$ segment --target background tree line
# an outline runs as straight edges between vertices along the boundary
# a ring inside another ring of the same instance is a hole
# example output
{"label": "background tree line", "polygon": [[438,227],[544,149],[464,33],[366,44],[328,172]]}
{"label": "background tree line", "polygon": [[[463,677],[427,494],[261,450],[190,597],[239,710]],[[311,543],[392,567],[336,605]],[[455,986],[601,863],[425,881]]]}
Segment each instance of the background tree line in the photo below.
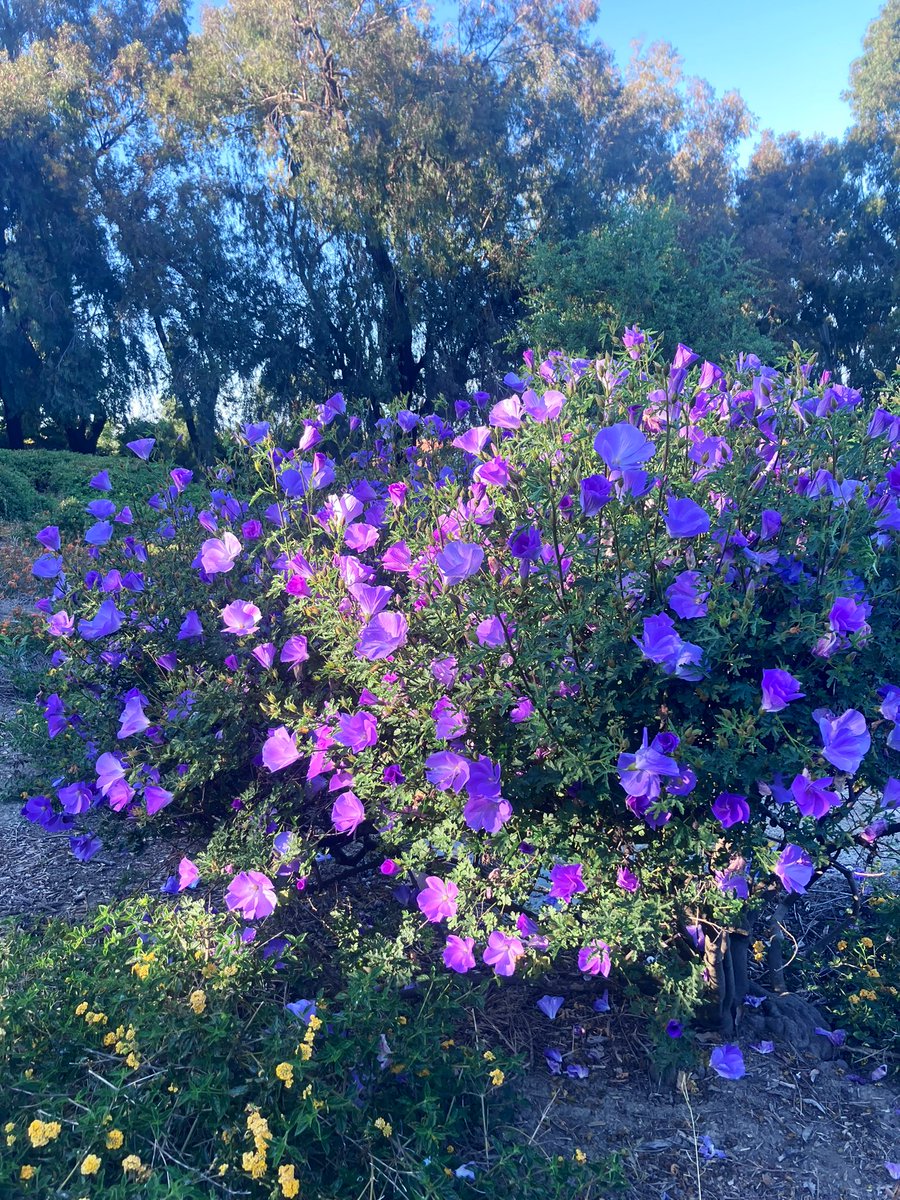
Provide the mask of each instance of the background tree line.
{"label": "background tree line", "polygon": [[890,0],[871,28],[849,79],[854,123],[843,140],[764,135],[746,169],[737,168],[737,147],[752,125],[737,93],[718,98],[704,81],[685,78],[671,46],[651,45],[622,72],[595,33],[591,0],[462,0],[449,26],[392,0],[235,0],[205,12],[201,33],[190,35],[185,0],[0,0],[0,437],[13,449],[33,442],[92,452],[106,426],[126,421],[140,398],[165,396],[201,460],[214,452],[217,419],[231,404],[279,414],[338,389],[367,405],[373,422],[397,396],[427,410],[501,377],[512,352],[527,343],[588,353],[601,349],[612,327],[635,321],[711,354],[747,350],[774,357],[796,340],[863,389],[894,370],[900,355],[898,236],[900,229],[900,0]]}

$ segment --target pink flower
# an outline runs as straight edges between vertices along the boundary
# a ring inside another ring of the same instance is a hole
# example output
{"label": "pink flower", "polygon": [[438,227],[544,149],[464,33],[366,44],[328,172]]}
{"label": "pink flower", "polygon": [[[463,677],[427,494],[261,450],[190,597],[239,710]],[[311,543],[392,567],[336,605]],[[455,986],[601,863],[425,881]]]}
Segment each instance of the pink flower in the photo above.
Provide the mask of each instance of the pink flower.
{"label": "pink flower", "polygon": [[285,726],[280,726],[270,732],[262,752],[262,761],[266,768],[273,773],[289,766],[300,758],[300,753],[296,746],[294,737]]}
{"label": "pink flower", "polygon": [[580,949],[578,956],[578,969],[586,974],[593,975],[601,974],[605,977],[609,976],[611,965],[611,958],[610,947],[603,941],[598,941]]}
{"label": "pink flower", "polygon": [[334,802],[331,813],[332,821],[337,832],[353,834],[365,818],[365,810],[359,798],[350,790],[341,794]]}
{"label": "pink flower", "polygon": [[267,876],[257,871],[239,872],[231,881],[225,896],[226,905],[231,911],[235,911],[248,920],[258,920],[269,916],[275,909],[277,901],[273,883]]}
{"label": "pink flower", "polygon": [[223,622],[222,632],[242,636],[254,633],[257,629],[262,616],[260,609],[249,601],[235,600],[221,610]]}
{"label": "pink flower", "polygon": [[443,959],[445,966],[459,974],[463,974],[475,967],[474,946],[474,938],[470,937],[464,938],[456,935],[450,934],[447,939],[443,954]]}

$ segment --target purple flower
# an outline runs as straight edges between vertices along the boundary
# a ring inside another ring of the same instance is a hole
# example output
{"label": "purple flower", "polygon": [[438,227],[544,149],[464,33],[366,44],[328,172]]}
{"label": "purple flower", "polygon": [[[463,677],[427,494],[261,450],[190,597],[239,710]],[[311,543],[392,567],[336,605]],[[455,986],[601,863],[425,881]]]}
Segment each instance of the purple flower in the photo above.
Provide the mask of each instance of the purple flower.
{"label": "purple flower", "polygon": [[749,899],[749,886],[745,875],[738,870],[730,868],[724,872],[714,872],[714,878],[718,889],[724,894],[731,892],[739,899]]}
{"label": "purple flower", "polygon": [[548,1070],[553,1075],[560,1075],[562,1066],[562,1054],[557,1048],[548,1048],[544,1050],[544,1055]]}
{"label": "purple flower", "polygon": [[203,628],[198,613],[194,610],[190,610],[185,616],[178,633],[177,640],[188,640],[201,637],[203,636]]}
{"label": "purple flower", "polygon": [[510,712],[510,721],[515,724],[522,723],[530,719],[534,711],[534,703],[527,697],[519,697],[516,703]]}
{"label": "purple flower", "polygon": [[846,1040],[846,1031],[842,1029],[837,1029],[833,1031],[820,1027],[815,1027],[814,1033],[827,1039],[835,1048],[839,1048],[845,1044]]}
{"label": "purple flower", "polygon": [[539,530],[532,526],[523,526],[516,529],[508,540],[508,547],[512,556],[525,562],[533,561],[540,557],[543,544]]}
{"label": "purple flower", "polygon": [[426,887],[417,894],[417,904],[428,922],[435,923],[454,917],[457,911],[457,899],[459,892],[458,886],[454,882],[449,880],[445,881],[436,876],[428,876],[425,881]]}
{"label": "purple flower", "polygon": [[803,698],[805,694],[801,689],[800,681],[788,672],[780,669],[768,669],[763,671],[762,678],[762,710],[769,712],[778,712],[786,708],[788,704],[797,699]]}
{"label": "purple flower", "polygon": [[802,815],[814,817],[818,822],[833,808],[841,805],[841,799],[836,792],[825,790],[834,784],[834,777],[823,777],[815,780],[811,779],[808,772],[805,771],[795,777],[790,788],[794,800]]}
{"label": "purple flower", "polygon": [[61,545],[60,532],[58,526],[48,526],[40,530],[35,536],[35,540],[37,541],[47,549],[53,551],[58,551]]}
{"label": "purple flower", "polygon": [[842,635],[867,634],[871,631],[866,619],[870,611],[870,605],[863,603],[858,603],[853,597],[837,597],[829,613],[829,624],[832,631]]}
{"label": "purple flower", "polygon": [[447,697],[443,697],[432,707],[430,715],[435,721],[435,733],[438,738],[444,740],[454,740],[462,736],[468,728],[468,717],[462,710],[458,710],[452,701]]}
{"label": "purple flower", "polygon": [[254,647],[252,651],[252,656],[264,670],[270,670],[274,663],[276,648],[274,643],[268,642]]}
{"label": "purple flower", "polygon": [[363,628],[354,649],[354,656],[372,661],[387,658],[406,643],[408,630],[408,622],[402,613],[385,611],[376,614]]}
{"label": "purple flower", "polygon": [[88,833],[80,836],[70,836],[69,841],[70,851],[76,859],[82,862],[89,862],[102,848],[103,844],[101,839],[92,833]]}
{"label": "purple flower", "polygon": [[508,459],[498,456],[494,456],[477,466],[473,474],[473,478],[476,482],[486,486],[495,486],[502,489],[508,486],[511,478]]}
{"label": "purple flower", "polygon": [[103,796],[107,795],[112,787],[118,782],[125,779],[125,767],[116,755],[109,753],[104,753],[97,758],[95,766],[97,777],[97,786]]}
{"label": "purple flower", "polygon": [[833,766],[850,774],[855,774],[871,745],[871,738],[868,732],[863,714],[851,708],[836,718],[829,713],[819,711],[813,714],[818,724],[823,743],[823,755]]}
{"label": "purple flower", "polygon": [[504,797],[474,794],[470,792],[469,798],[463,810],[463,817],[468,827],[475,832],[482,830],[492,835],[497,833],[500,829],[512,816],[512,807]]}
{"label": "purple flower", "polygon": [[729,828],[735,824],[748,822],[750,818],[750,810],[746,796],[724,792],[719,794],[711,806],[713,814],[725,829]]}
{"label": "purple flower", "polygon": [[716,1147],[713,1141],[709,1136],[704,1134],[698,1140],[698,1148],[700,1156],[707,1160],[711,1160],[725,1158],[726,1155],[724,1151]]}
{"label": "purple flower", "polygon": [[254,633],[258,628],[262,615],[260,609],[249,601],[235,600],[220,611],[223,622],[222,632],[233,634],[237,636],[244,636]]}
{"label": "purple flower", "polygon": [[684,619],[694,619],[707,615],[708,607],[705,601],[709,594],[709,588],[702,590],[703,581],[699,573],[694,571],[682,571],[666,590],[666,596],[670,606],[676,615]]}
{"label": "purple flower", "polygon": [[773,1042],[768,1040],[763,1040],[755,1043],[751,1043],[750,1048],[761,1054],[770,1054],[774,1052],[775,1047]]}
{"label": "purple flower", "polygon": [[507,935],[496,929],[490,935],[482,957],[485,964],[493,967],[495,974],[501,976],[510,977],[514,974],[517,960],[523,956],[525,952],[523,945],[519,938]]}
{"label": "purple flower", "polygon": [[549,420],[556,420],[560,415],[566,398],[563,393],[554,389],[547,390],[540,397],[531,389],[527,389],[522,395],[522,406],[527,414],[538,423],[543,423]]}
{"label": "purple flower", "polygon": [[302,998],[297,1001],[285,1004],[285,1010],[308,1026],[312,1017],[317,1015],[317,1006],[315,1001]]}
{"label": "purple flower", "polygon": [[555,1019],[560,1009],[564,1003],[564,996],[559,996],[543,995],[536,1003],[536,1007],[551,1020]]}
{"label": "purple flower", "polygon": [[277,900],[273,883],[267,876],[257,871],[248,871],[237,874],[230,883],[225,896],[225,901],[228,909],[239,913],[247,920],[254,921],[266,918],[276,909]]}
{"label": "purple flower", "polygon": [[610,974],[611,964],[611,951],[607,943],[603,941],[597,941],[582,948],[578,954],[578,968],[583,974],[595,975],[600,974],[606,978]]}
{"label": "purple flower", "polygon": [[479,545],[461,542],[450,542],[436,557],[435,561],[445,585],[452,586],[472,576],[481,568],[484,558],[484,551]]}
{"label": "purple flower", "polygon": [[727,1044],[721,1047],[714,1048],[710,1056],[710,1068],[716,1072],[720,1077],[730,1080],[736,1080],[742,1078],[746,1072],[743,1057],[740,1049],[737,1045]]}
{"label": "purple flower", "polygon": [[519,396],[512,396],[494,405],[489,414],[489,425],[508,430],[518,429],[521,425],[522,406]]}
{"label": "purple flower", "polygon": [[485,426],[478,426],[470,429],[453,440],[451,444],[469,454],[476,455],[480,453],[490,439],[491,435],[490,427]]}
{"label": "purple flower", "polygon": [[801,848],[792,844],[788,844],[780,855],[775,866],[775,873],[788,893],[804,894],[814,872],[814,865],[808,854]]}
{"label": "purple flower", "polygon": [[681,1022],[672,1018],[666,1025],[666,1033],[669,1038],[678,1039],[683,1036],[683,1028]]}
{"label": "purple flower", "polygon": [[142,709],[142,696],[132,696],[126,703],[119,718],[120,726],[117,737],[122,739],[144,731],[149,727],[150,722]]}
{"label": "purple flower", "polygon": [[365,619],[369,620],[384,609],[394,594],[394,589],[386,586],[372,586],[358,581],[350,586],[349,591],[359,607],[360,612]]}
{"label": "purple flower", "polygon": [[47,631],[51,636],[60,637],[70,637],[74,632],[74,620],[66,611],[59,611],[52,616],[48,621],[47,626]]}
{"label": "purple flower", "polygon": [[281,726],[270,731],[262,751],[262,763],[269,771],[274,773],[291,765],[299,759],[300,753],[296,746],[295,735],[289,732],[285,726]]}
{"label": "purple flower", "polygon": [[112,487],[107,470],[103,470],[90,479],[89,486],[97,490],[106,491],[111,491]]}
{"label": "purple flower", "polygon": [[582,878],[583,865],[579,863],[574,864],[557,864],[550,870],[550,887],[548,895],[550,899],[557,899],[566,904],[570,903],[575,894],[586,892],[587,887]]}
{"label": "purple flower", "polygon": [[476,634],[479,644],[491,648],[497,648],[504,645],[506,640],[503,624],[498,617],[492,616],[481,621],[476,628]]}
{"label": "purple flower", "polygon": [[133,452],[136,456],[144,461],[148,461],[156,442],[156,438],[143,438],[126,443],[126,447]]}
{"label": "purple flower", "polygon": [[48,580],[57,577],[62,571],[65,563],[61,557],[48,553],[38,557],[32,565],[32,574],[35,578]]}
{"label": "purple flower", "polygon": [[608,469],[624,472],[636,471],[640,469],[640,465],[652,458],[655,452],[655,445],[648,441],[640,430],[630,424],[623,422],[601,429],[594,439],[594,449],[604,461]]}
{"label": "purple flower", "polygon": [[586,517],[597,515],[611,498],[612,490],[612,484],[606,476],[600,475],[591,475],[584,478],[580,484],[580,504],[583,512]]}
{"label": "purple flower", "polygon": [[77,816],[89,810],[94,796],[93,789],[83,781],[79,781],[57,790],[57,796],[65,812],[70,815]]}
{"label": "purple flower", "polygon": [[450,934],[447,938],[443,954],[443,962],[447,968],[462,975],[475,967],[474,947],[474,938]]}
{"label": "purple flower", "polygon": [[710,518],[707,512],[698,504],[690,498],[683,498],[679,499],[672,497],[669,501],[668,510],[665,520],[666,529],[670,537],[677,538],[688,538],[698,536],[709,532],[710,526]]}
{"label": "purple flower", "polygon": [[280,662],[296,665],[302,662],[307,661],[309,657],[307,641],[306,637],[302,635],[296,635],[287,639],[281,651],[279,658]]}
{"label": "purple flower", "polygon": [[90,641],[96,640],[116,632],[121,628],[123,615],[117,608],[113,600],[107,599],[102,602],[93,618],[80,620],[78,624],[78,630],[83,639]]}
{"label": "purple flower", "polygon": [[179,861],[178,872],[178,892],[185,890],[196,888],[199,881],[200,875],[199,870],[192,860],[184,857]]}
{"label": "purple flower", "polygon": [[608,989],[603,992],[602,996],[595,999],[592,1003],[592,1010],[599,1013],[606,1013],[611,1011],[611,1007],[608,999],[609,994]]}
{"label": "purple flower", "polygon": [[147,813],[150,817],[173,801],[175,795],[170,791],[158,785],[152,784],[144,787],[144,795]]}
{"label": "purple flower", "polygon": [[332,805],[331,817],[335,830],[339,833],[353,834],[359,826],[365,819],[365,809],[358,797],[351,791],[346,791],[339,796]]}
{"label": "purple flower", "polygon": [[452,790],[458,793],[465,787],[469,779],[471,765],[468,759],[452,751],[442,751],[431,755],[425,760],[426,776],[427,780],[440,791]]}
{"label": "purple flower", "polygon": [[640,648],[644,657],[660,665],[667,674],[694,681],[704,677],[701,663],[703,652],[701,647],[683,640],[675,629],[672,619],[664,613],[643,619],[643,635],[641,639],[632,636],[632,640]]}
{"label": "purple flower", "polygon": [[624,891],[634,894],[640,887],[640,882],[637,876],[627,867],[620,867],[617,872],[617,886]]}
{"label": "purple flower", "polygon": [[338,728],[334,735],[334,741],[350,749],[352,753],[359,754],[365,749],[376,744],[378,740],[377,719],[367,712],[361,712],[354,715],[339,714],[338,723]]}
{"label": "purple flower", "polygon": [[233,567],[236,559],[242,550],[242,545],[231,532],[225,532],[221,538],[212,538],[205,541],[201,544],[200,561],[204,572],[208,575],[230,572]]}

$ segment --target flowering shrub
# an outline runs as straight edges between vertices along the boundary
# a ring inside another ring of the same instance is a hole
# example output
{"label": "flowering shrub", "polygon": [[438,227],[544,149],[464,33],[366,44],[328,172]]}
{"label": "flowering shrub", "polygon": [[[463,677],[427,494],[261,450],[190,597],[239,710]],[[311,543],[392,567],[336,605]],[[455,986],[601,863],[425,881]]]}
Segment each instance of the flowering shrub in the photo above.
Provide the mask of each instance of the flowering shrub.
{"label": "flowering shrub", "polygon": [[[255,840],[216,855],[169,881],[173,893],[197,880],[221,888],[233,917],[254,927],[284,904],[304,904],[322,880],[352,873],[393,887],[394,917],[379,909],[379,932],[410,953],[433,952],[450,972],[512,975],[558,957],[587,975],[669,994],[662,1024],[691,1008],[705,981],[717,985],[726,1028],[743,996],[740,964],[722,965],[758,915],[803,893],[830,867],[853,879],[851,854],[873,863],[900,828],[900,604],[896,575],[900,526],[900,415],[798,362],[780,372],[745,356],[727,371],[680,346],[670,365],[658,362],[650,338],[629,329],[622,358],[590,362],[555,356],[505,380],[502,394],[457,402],[452,420],[400,411],[369,434],[337,394],[282,440],[264,423],[246,426],[199,508],[184,498],[192,473],[180,467],[147,504],[123,504],[101,471],[85,538],[93,564],[85,577],[69,573],[53,526],[37,534],[53,666],[39,702],[46,733],[44,786],[22,809],[27,818],[69,836],[75,856],[87,861],[98,851],[101,809],[143,822],[165,811],[240,811]],[[130,444],[140,459],[152,456],[152,438]]]}

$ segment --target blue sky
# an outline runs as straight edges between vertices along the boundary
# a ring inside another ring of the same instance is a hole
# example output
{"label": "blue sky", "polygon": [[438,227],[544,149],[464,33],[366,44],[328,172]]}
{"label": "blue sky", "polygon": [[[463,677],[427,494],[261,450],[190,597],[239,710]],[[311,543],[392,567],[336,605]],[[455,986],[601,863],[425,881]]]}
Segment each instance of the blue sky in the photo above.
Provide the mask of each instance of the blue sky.
{"label": "blue sky", "polygon": [[758,129],[772,128],[778,133],[795,130],[805,136],[820,133],[837,137],[851,122],[849,107],[839,98],[847,85],[850,63],[859,56],[865,30],[882,5],[876,0],[599,0],[598,36],[615,52],[618,63],[624,67],[630,58],[630,43],[636,39],[671,42],[680,53],[686,74],[704,76],[720,93],[736,88],[758,119]]}

